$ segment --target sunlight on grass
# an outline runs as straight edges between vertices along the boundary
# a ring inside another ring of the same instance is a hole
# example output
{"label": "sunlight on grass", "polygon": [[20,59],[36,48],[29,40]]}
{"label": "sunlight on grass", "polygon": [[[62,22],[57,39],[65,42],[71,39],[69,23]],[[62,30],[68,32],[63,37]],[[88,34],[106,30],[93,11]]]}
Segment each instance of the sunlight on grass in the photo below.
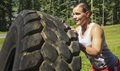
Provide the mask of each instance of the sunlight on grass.
{"label": "sunlight on grass", "polygon": [[1,32],[0,30],[0,34],[6,34],[8,32]]}
{"label": "sunlight on grass", "polygon": [[0,50],[1,50],[4,40],[4,38],[0,38]]}

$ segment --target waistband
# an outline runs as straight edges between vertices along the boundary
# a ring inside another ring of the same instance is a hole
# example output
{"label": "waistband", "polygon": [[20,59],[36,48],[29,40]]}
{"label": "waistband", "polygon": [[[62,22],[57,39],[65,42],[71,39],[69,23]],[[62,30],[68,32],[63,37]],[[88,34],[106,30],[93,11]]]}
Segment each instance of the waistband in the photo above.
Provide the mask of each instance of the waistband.
{"label": "waistband", "polygon": [[114,67],[108,67],[104,69],[100,70],[97,70],[93,65],[92,67],[92,71],[120,71],[120,60],[118,60],[118,64]]}

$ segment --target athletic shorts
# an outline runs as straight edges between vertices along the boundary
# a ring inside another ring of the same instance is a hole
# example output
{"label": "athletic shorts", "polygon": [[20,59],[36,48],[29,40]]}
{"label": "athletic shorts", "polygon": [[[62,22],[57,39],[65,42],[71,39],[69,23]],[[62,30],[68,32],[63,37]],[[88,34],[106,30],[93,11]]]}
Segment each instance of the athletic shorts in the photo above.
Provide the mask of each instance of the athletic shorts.
{"label": "athletic shorts", "polygon": [[120,71],[120,60],[118,60],[118,62],[117,66],[116,66],[112,68],[108,68],[108,67],[102,70],[97,70],[93,65],[92,67],[92,71]]}

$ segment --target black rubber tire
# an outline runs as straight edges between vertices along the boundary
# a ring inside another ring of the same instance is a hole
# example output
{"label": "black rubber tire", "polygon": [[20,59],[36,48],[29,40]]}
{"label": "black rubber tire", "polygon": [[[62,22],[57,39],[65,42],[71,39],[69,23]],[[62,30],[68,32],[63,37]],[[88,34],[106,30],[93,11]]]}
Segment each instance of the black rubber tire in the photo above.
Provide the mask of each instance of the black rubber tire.
{"label": "black rubber tire", "polygon": [[0,71],[80,71],[81,67],[81,59],[79,55],[80,51],[79,43],[78,42],[77,37],[74,32],[70,29],[70,25],[61,22],[58,18],[45,13],[38,11],[24,10],[18,14],[18,16],[15,21],[12,25],[8,33],[4,43],[3,46],[3,47],[0,53]]}

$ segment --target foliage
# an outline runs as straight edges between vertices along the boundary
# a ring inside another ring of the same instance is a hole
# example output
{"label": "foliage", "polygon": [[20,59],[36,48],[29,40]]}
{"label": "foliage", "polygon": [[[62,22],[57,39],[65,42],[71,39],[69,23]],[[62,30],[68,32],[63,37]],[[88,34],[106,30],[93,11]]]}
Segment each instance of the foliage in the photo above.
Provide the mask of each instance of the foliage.
{"label": "foliage", "polygon": [[14,4],[12,0],[0,0],[0,30],[2,31],[6,31],[8,28],[10,24],[11,26],[13,16],[13,12],[14,12],[12,9],[12,8],[14,5]]}
{"label": "foliage", "polygon": [[[101,25],[101,24],[106,25],[110,25],[114,23],[118,24],[119,22],[120,24],[119,18],[120,20],[120,0],[115,0],[115,1],[113,0],[0,0],[0,30],[3,31],[7,30],[7,24],[11,25],[12,21],[14,20],[14,16],[15,16],[21,11],[25,9],[36,10],[45,12],[58,17],[59,18],[64,22],[71,23],[69,24],[74,25],[74,22],[72,18],[72,10],[74,7],[76,5],[81,2],[87,2],[91,7],[92,5],[91,1],[93,1],[93,7],[91,8],[92,12],[91,20],[92,18],[94,23],[95,22],[96,22]],[[104,20],[103,19],[103,12],[104,14]],[[104,3],[102,2],[104,1]],[[103,10],[104,8],[104,12]],[[103,20],[104,22],[103,24]]]}

